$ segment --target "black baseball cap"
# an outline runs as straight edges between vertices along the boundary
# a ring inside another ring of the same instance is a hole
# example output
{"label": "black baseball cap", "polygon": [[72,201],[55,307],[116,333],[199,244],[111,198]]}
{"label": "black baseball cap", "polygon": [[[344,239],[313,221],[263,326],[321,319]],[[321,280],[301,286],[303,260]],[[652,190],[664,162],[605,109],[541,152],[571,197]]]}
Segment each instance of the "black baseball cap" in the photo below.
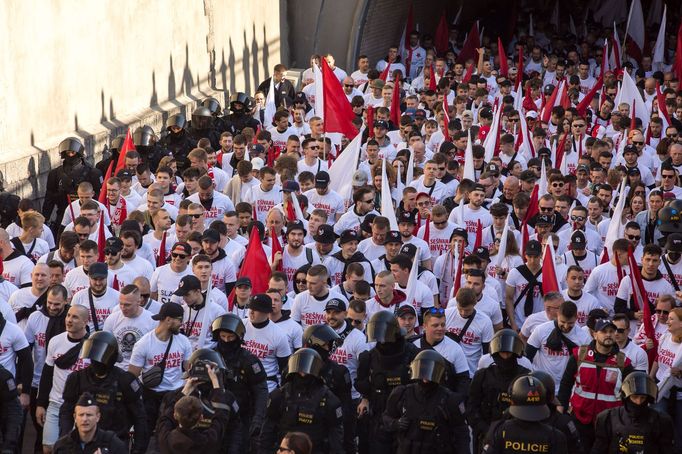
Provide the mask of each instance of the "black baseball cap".
{"label": "black baseball cap", "polygon": [[88,271],[88,276],[95,279],[102,278],[108,278],[108,268],[107,263],[97,262],[90,265]]}
{"label": "black baseball cap", "polygon": [[178,285],[178,289],[174,293],[174,295],[183,296],[187,295],[190,291],[195,290],[201,290],[201,284],[199,280],[196,276],[192,275],[185,275],[180,281]]}
{"label": "black baseball cap", "polygon": [[240,277],[236,280],[235,285],[235,287],[246,286],[250,288],[252,288],[252,282],[250,278],[248,277]]}
{"label": "black baseball cap", "polygon": [[540,242],[536,240],[531,240],[526,244],[525,251],[525,255],[530,256],[532,256],[536,257],[541,256],[542,252],[542,246]]}
{"label": "black baseball cap", "polygon": [[554,225],[554,215],[538,214],[534,217],[534,221],[535,225],[545,224],[546,225]]}
{"label": "black baseball cap", "polygon": [[191,246],[186,242],[178,242],[173,245],[171,252],[177,251],[175,250],[177,249],[182,249],[182,253],[183,252],[187,255],[191,255],[192,251]]}
{"label": "black baseball cap", "polygon": [[572,232],[571,239],[571,248],[574,249],[585,249],[586,245],[586,240],[585,236],[583,232],[579,230]]}
{"label": "black baseball cap", "polygon": [[411,315],[416,317],[416,312],[415,308],[411,305],[410,304],[407,304],[400,306],[396,312],[396,317],[400,318],[407,315]]}
{"label": "black baseball cap", "polygon": [[372,229],[371,229],[373,221],[376,216],[375,214],[371,213],[366,215],[364,219],[360,225],[360,227],[362,231],[370,234],[372,233]]}
{"label": "black baseball cap", "polygon": [[284,182],[283,182],[281,191],[284,192],[295,192],[300,190],[300,186],[299,183],[293,180],[288,180]]}
{"label": "black baseball cap", "polygon": [[262,293],[251,296],[249,302],[248,306],[250,310],[266,313],[272,313],[272,299],[266,294]]}
{"label": "black baseball cap", "polygon": [[672,252],[682,252],[682,233],[673,233],[669,234],[666,240],[666,250]]}
{"label": "black baseball cap", "polygon": [[325,171],[321,171],[316,174],[315,181],[315,187],[323,189],[323,188],[327,188],[330,182],[330,175]]}
{"label": "black baseball cap", "polygon": [[490,261],[489,249],[488,248],[483,246],[478,246],[480,247],[475,248],[472,254],[484,260],[489,261]]}
{"label": "black baseball cap", "polygon": [[297,220],[289,222],[286,226],[286,230],[287,234],[293,231],[298,230],[302,231],[304,235],[306,234],[306,230],[302,221],[298,220]]}
{"label": "black baseball cap", "polygon": [[338,298],[332,298],[326,303],[325,307],[325,311],[329,311],[330,310],[338,312],[342,312],[346,311],[346,305],[344,301]]}
{"label": "black baseball cap", "polygon": [[104,251],[106,252],[107,250],[111,251],[116,254],[116,253],[120,252],[123,248],[123,243],[121,239],[113,236],[106,239],[104,247]]}
{"label": "black baseball cap", "polygon": [[411,259],[413,259],[417,253],[417,246],[411,243],[407,243],[402,246],[399,253],[407,256]]}
{"label": "black baseball cap", "polygon": [[402,244],[402,237],[399,231],[389,231],[386,236],[384,243],[385,244],[394,243],[398,243]]}
{"label": "black baseball cap", "polygon": [[163,320],[168,317],[173,318],[180,318],[184,317],[184,309],[180,304],[172,302],[168,302],[161,305],[159,312],[151,317],[154,320],[159,321]]}
{"label": "black baseball cap", "polygon": [[388,129],[388,124],[386,121],[382,120],[375,120],[374,123],[374,128],[379,128]]}
{"label": "black baseball cap", "polygon": [[416,221],[415,216],[412,212],[408,211],[400,210],[399,211],[397,219],[398,223],[409,223],[413,225],[416,225]]}
{"label": "black baseball cap", "polygon": [[468,242],[468,233],[466,229],[460,227],[454,228],[450,236],[450,240],[456,236],[458,236],[462,238],[466,241]]}
{"label": "black baseball cap", "polygon": [[617,329],[616,325],[615,325],[611,319],[607,318],[603,318],[601,319],[597,319],[595,322],[594,327],[594,331],[601,331],[607,328],[608,327],[612,327],[613,329]]}
{"label": "black baseball cap", "polygon": [[358,233],[353,230],[349,229],[347,229],[342,232],[339,239],[339,245],[342,245],[349,242],[354,241],[359,241],[360,239]]}
{"label": "black baseball cap", "polygon": [[127,181],[132,180],[132,174],[129,170],[125,169],[121,169],[116,173],[116,177],[120,179],[121,180]]}
{"label": "black baseball cap", "polygon": [[317,232],[313,236],[313,241],[323,244],[332,244],[336,241],[336,236],[331,225],[325,224],[321,224],[318,228]]}
{"label": "black baseball cap", "polygon": [[220,235],[218,231],[214,229],[208,229],[203,232],[201,240],[202,242],[205,241],[211,243],[218,243],[220,240]]}

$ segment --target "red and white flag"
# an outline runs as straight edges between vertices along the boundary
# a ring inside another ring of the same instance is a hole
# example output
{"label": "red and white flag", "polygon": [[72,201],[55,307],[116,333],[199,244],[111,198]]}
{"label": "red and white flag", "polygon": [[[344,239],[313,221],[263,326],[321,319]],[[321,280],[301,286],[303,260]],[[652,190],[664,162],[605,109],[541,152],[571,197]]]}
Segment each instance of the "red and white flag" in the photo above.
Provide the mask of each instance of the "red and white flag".
{"label": "red and white flag", "polygon": [[666,37],[666,21],[667,5],[664,5],[663,12],[661,20],[659,32],[654,46],[652,58],[652,66],[654,70],[663,71],[665,65]]}
{"label": "red and white flag", "polygon": [[542,290],[544,295],[550,292],[556,292],[560,291],[559,280],[556,272],[553,242],[549,239],[545,245],[543,258],[542,261]]}
{"label": "red and white flag", "polygon": [[328,65],[325,58],[321,59],[323,86],[324,110],[324,132],[329,133],[333,132],[344,134],[348,139],[352,139],[357,135],[358,131],[352,123],[355,115],[349,102],[338,79]]}
{"label": "red and white flag", "polygon": [[628,18],[628,23],[626,27],[627,33],[625,38],[626,40],[626,48],[629,55],[639,62],[641,59],[643,54],[645,42],[645,30],[644,19],[641,2],[640,0],[633,0],[631,4],[630,10]]}

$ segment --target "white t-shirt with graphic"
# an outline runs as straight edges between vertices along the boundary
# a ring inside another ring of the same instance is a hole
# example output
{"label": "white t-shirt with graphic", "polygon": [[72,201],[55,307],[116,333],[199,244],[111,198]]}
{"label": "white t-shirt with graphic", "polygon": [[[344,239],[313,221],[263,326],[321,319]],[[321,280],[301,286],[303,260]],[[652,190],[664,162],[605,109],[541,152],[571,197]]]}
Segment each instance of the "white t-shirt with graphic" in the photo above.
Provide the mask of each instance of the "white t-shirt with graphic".
{"label": "white t-shirt with graphic", "polygon": [[[172,341],[167,358],[162,380],[158,386],[152,389],[155,391],[170,391],[175,390],[183,386],[183,362],[188,360],[192,353],[192,349],[189,340],[182,334],[172,335]],[[142,336],[142,337],[134,346],[131,355],[129,365],[141,368],[143,373],[162,362],[168,345],[171,340],[166,341],[162,341],[157,337],[155,329]]]}

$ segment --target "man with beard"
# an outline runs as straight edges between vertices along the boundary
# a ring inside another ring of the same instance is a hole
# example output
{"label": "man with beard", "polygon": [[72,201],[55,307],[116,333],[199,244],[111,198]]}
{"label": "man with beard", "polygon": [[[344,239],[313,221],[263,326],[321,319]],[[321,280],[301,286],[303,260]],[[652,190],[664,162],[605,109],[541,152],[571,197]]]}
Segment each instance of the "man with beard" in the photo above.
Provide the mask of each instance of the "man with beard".
{"label": "man with beard", "polygon": [[133,270],[135,276],[142,276],[149,280],[152,276],[154,271],[154,267],[150,261],[137,254],[139,247],[142,243],[142,240],[139,232],[130,230],[125,230],[121,232],[120,238],[122,243],[121,256],[121,260],[128,268]]}
{"label": "man with beard", "polygon": [[213,347],[210,328],[210,324],[218,317],[226,313],[226,309],[220,306],[207,296],[207,291],[203,291],[201,283],[197,277],[191,274],[182,278],[174,295],[182,297],[183,301],[184,319],[182,331],[186,335],[190,342],[193,350]]}
{"label": "man with beard", "polygon": [[171,250],[171,263],[156,268],[150,281],[151,297],[163,304],[170,301],[181,279],[186,275],[191,274],[191,270],[188,266],[192,251],[191,246],[187,243],[179,242],[174,244]]}
{"label": "man with beard", "polygon": [[74,306],[78,305],[86,307],[90,313],[88,324],[89,332],[102,331],[104,322],[111,313],[112,309],[118,305],[119,292],[108,286],[107,283],[109,274],[107,264],[98,262],[90,266],[88,275],[89,279],[89,284],[88,288],[82,289],[73,296],[71,303]]}
{"label": "man with beard", "polygon": [[490,343],[490,353],[494,362],[490,365],[476,371],[470,385],[465,415],[468,423],[472,428],[474,436],[474,452],[479,452],[483,445],[483,439],[491,425],[495,421],[503,419],[504,413],[508,409],[510,401],[508,391],[510,385],[515,377],[529,372],[530,370],[518,364],[518,360],[523,354],[523,342],[517,333],[509,329],[504,329],[497,332]]}
{"label": "man with beard", "polygon": [[239,408],[237,412],[237,419],[233,422],[237,427],[229,431],[226,442],[228,446],[227,452],[231,454],[248,451],[250,440],[254,440],[260,433],[268,397],[267,377],[260,360],[243,346],[245,327],[240,317],[234,314],[224,314],[212,322],[212,333],[213,339],[217,344],[215,348],[224,360],[225,366],[225,372],[223,378],[225,388],[234,395]]}
{"label": "man with beard", "polygon": [[224,213],[228,211],[233,211],[235,208],[229,197],[215,190],[215,185],[212,179],[207,175],[203,175],[198,180],[198,185],[199,189],[197,193],[191,195],[186,199],[195,203],[199,203],[205,208],[205,218],[204,223],[207,228],[215,219],[221,220]]}
{"label": "man with beard", "polygon": [[30,395],[30,412],[36,431],[35,452],[42,452],[42,425],[37,423],[36,412],[38,389],[45,361],[47,348],[51,339],[55,336],[65,331],[65,320],[68,309],[66,288],[61,285],[54,285],[46,291],[45,303],[34,312],[29,315],[24,332],[27,340],[32,350],[34,364]]}
{"label": "man with beard", "polygon": [[312,265],[321,263],[319,258],[313,249],[303,247],[303,240],[306,234],[306,230],[301,220],[297,220],[288,223],[286,227],[286,234],[287,244],[281,252],[275,253],[271,268],[274,272],[280,265],[282,271],[286,273],[289,284],[288,289],[289,291],[293,290],[293,279],[297,269],[305,265]]}
{"label": "man with beard", "polygon": [[356,231],[349,229],[344,231],[340,234],[339,241],[339,245],[341,250],[331,255],[325,262],[332,285],[338,285],[342,282],[345,275],[345,270],[349,263],[361,263],[365,271],[364,280],[368,282],[373,282],[374,271],[369,261],[361,252],[357,251],[360,237]]}
{"label": "man with beard", "polygon": [[140,382],[132,374],[114,365],[119,354],[119,347],[114,334],[104,331],[95,333],[84,341],[80,357],[90,361],[90,366],[69,375],[64,386],[63,397],[64,401],[60,409],[59,416],[60,436],[66,435],[74,425],[74,410],[79,397],[87,391],[96,398],[101,414],[99,428],[114,431],[121,440],[128,440],[131,424],[134,428],[134,446],[131,453],[145,453],[148,441],[148,428],[145,416]]}
{"label": "man with beard", "polygon": [[154,330],[144,335],[133,347],[128,371],[141,380],[143,387],[143,398],[148,427],[154,429],[158,417],[159,407],[165,394],[183,386],[183,371],[192,352],[191,345],[188,339],[183,335],[179,335],[184,313],[182,306],[171,302],[167,302],[161,306],[159,313],[151,318],[159,323]]}
{"label": "man with beard", "polygon": [[613,399],[620,394],[622,380],[634,369],[630,361],[623,352],[619,350],[614,338],[616,327],[610,319],[600,319],[595,322],[593,333],[594,340],[588,345],[584,345],[574,348],[564,370],[558,394],[560,405],[557,410],[562,412],[571,404],[573,417],[587,453],[591,450],[595,439],[594,424],[598,414],[604,410],[621,406],[623,402]]}
{"label": "man with beard", "polygon": [[213,229],[206,229],[202,235],[202,253],[208,255],[211,260],[212,268],[212,286],[224,293],[229,295],[233,287],[236,280],[236,271],[231,258],[227,256],[225,250],[221,248],[219,244],[221,239],[219,232]]}
{"label": "man with beard", "polygon": [[105,242],[104,248],[105,260],[110,273],[113,274],[113,281],[112,286],[114,290],[120,289],[129,284],[131,284],[137,275],[134,269],[122,261],[122,256],[123,244],[122,240],[116,237],[110,237]]}
{"label": "man with beard", "polygon": [[678,233],[672,233],[667,236],[666,241],[665,253],[661,258],[661,266],[659,266],[659,270],[667,281],[673,286],[676,291],[682,289],[682,234]]}
{"label": "man with beard", "polygon": [[58,261],[64,265],[64,272],[67,273],[78,265],[75,258],[76,250],[76,246],[80,243],[78,236],[75,232],[63,232],[59,239],[59,248],[46,254],[38,259],[38,263],[48,263],[54,260]]}

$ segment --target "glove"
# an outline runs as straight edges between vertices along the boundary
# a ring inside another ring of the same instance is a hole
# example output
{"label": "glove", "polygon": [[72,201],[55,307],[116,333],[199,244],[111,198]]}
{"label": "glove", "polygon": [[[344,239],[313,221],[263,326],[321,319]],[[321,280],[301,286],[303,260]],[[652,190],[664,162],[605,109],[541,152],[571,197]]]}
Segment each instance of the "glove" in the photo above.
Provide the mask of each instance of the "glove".
{"label": "glove", "polygon": [[410,420],[409,419],[405,417],[401,417],[398,421],[398,427],[400,431],[405,431],[409,428],[410,424]]}
{"label": "glove", "polygon": [[249,433],[250,438],[256,438],[260,435],[261,429],[261,425],[259,424],[252,424],[250,428]]}

